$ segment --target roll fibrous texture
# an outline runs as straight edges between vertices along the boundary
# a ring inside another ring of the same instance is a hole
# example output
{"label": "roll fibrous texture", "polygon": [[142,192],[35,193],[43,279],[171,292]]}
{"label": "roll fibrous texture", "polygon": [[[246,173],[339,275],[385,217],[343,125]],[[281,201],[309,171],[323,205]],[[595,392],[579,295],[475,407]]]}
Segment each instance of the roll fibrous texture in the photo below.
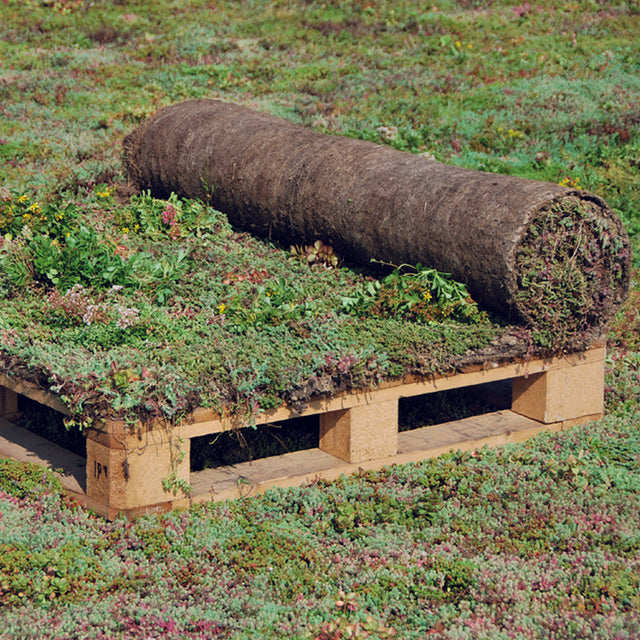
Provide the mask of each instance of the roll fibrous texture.
{"label": "roll fibrous texture", "polygon": [[465,283],[473,299],[513,320],[548,333],[599,332],[627,295],[631,267],[629,239],[619,218],[599,195],[544,182],[461,168],[366,141],[318,133],[297,124],[232,103],[207,99],[183,102],[160,110],[124,140],[125,167],[134,190],[148,190],[157,198],[171,195],[202,199],[227,215],[234,226],[286,244],[313,243],[317,238],[330,245],[348,262],[367,264],[373,259],[394,264],[420,264],[438,269]]}

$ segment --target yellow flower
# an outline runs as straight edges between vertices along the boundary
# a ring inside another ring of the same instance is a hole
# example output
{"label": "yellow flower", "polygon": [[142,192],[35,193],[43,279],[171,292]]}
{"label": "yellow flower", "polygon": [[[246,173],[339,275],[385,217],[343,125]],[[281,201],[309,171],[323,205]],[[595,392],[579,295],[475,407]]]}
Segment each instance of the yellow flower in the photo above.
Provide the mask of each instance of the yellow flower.
{"label": "yellow flower", "polygon": [[226,307],[227,306],[223,303],[222,303],[218,306],[218,310],[221,315],[224,314]]}
{"label": "yellow flower", "polygon": [[461,46],[462,46],[460,41],[456,41],[455,44],[455,45],[457,48],[461,48]]}
{"label": "yellow flower", "polygon": [[18,203],[23,203],[27,201],[28,201],[28,197],[26,195],[22,195],[17,199]]}
{"label": "yellow flower", "polygon": [[423,299],[427,301],[430,301],[432,298],[430,291],[425,291],[423,295]]}
{"label": "yellow flower", "polygon": [[35,202],[28,208],[28,211],[35,213],[39,213],[41,210],[39,203]]}

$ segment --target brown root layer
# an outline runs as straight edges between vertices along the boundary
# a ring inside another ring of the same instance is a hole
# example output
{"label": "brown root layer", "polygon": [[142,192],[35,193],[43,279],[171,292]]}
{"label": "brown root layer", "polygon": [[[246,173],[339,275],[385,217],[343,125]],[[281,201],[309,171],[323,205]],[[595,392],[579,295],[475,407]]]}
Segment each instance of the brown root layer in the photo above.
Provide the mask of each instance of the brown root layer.
{"label": "brown root layer", "polygon": [[473,299],[513,320],[520,320],[560,344],[572,332],[598,332],[621,304],[628,289],[630,273],[629,240],[619,219],[599,196],[547,183],[459,168],[364,141],[318,134],[296,124],[240,106],[215,100],[193,100],[162,109],[124,140],[125,164],[132,187],[165,198],[173,192],[184,197],[200,198],[227,214],[233,225],[287,244],[312,243],[319,239],[335,248],[347,262],[367,264],[373,259],[389,262],[427,265],[452,274],[454,278],[465,283]]}

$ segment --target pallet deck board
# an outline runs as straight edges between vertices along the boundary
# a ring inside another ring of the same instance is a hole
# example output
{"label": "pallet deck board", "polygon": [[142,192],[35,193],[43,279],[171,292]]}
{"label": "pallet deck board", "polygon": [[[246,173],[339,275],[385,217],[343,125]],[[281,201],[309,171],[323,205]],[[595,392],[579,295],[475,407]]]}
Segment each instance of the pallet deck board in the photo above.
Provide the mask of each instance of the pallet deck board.
{"label": "pallet deck board", "polygon": [[68,408],[55,394],[50,391],[42,389],[33,383],[19,379],[13,376],[8,376],[0,372],[0,387],[28,397],[33,400],[65,415],[71,414]]}
{"label": "pallet deck board", "polygon": [[[172,507],[185,507],[198,502],[234,499],[260,494],[272,487],[287,487],[303,485],[318,479],[333,480],[363,470],[376,470],[396,464],[416,463],[455,450],[466,451],[513,442],[519,442],[544,431],[555,431],[568,428],[563,422],[546,425],[507,410],[498,411],[399,433],[397,455],[360,463],[348,463],[318,448],[314,448],[191,473],[192,495],[187,499],[172,499],[168,501]],[[88,505],[86,493],[86,459],[6,421],[0,419],[0,456],[36,463],[58,472],[66,492]]]}
{"label": "pallet deck board", "polygon": [[[417,462],[457,449],[464,450],[479,448],[500,439],[500,443],[517,440],[519,433],[533,434],[549,427],[510,411],[499,411],[408,431],[398,434],[398,453],[394,456],[358,463],[348,463],[317,448],[282,455],[199,472],[192,474],[194,491],[193,500],[198,501],[203,498],[214,500],[240,497],[260,493],[273,486],[284,487],[304,484],[318,478],[333,480],[343,474],[351,474],[361,470],[377,470],[390,465]],[[562,428],[562,422],[552,426],[557,429]]]}
{"label": "pallet deck board", "polygon": [[[336,393],[331,396],[311,399],[304,410],[298,411],[288,407],[281,407],[263,412],[259,418],[260,423],[277,422],[296,417],[327,413],[365,405],[373,404],[464,387],[468,387],[517,378],[527,378],[536,374],[545,373],[575,366],[601,362],[604,358],[604,350],[599,342],[597,347],[583,352],[568,354],[560,357],[523,359],[507,362],[491,361],[484,364],[471,366],[460,371],[418,379],[412,376],[387,381],[372,389]],[[233,416],[225,417],[209,409],[199,409],[187,418],[183,433],[190,438],[233,429],[235,425]]]}

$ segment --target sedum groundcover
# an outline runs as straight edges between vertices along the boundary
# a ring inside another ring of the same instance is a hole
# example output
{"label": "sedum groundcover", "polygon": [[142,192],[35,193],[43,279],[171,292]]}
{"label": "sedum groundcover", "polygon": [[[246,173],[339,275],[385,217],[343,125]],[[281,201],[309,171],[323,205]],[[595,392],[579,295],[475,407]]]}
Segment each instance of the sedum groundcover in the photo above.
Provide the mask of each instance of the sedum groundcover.
{"label": "sedum groundcover", "polygon": [[633,639],[640,635],[640,438],[636,425],[640,416],[634,404],[596,423],[561,434],[546,434],[528,443],[447,455],[433,460],[289,490],[271,490],[261,497],[195,507],[187,511],[109,523],[67,503],[47,474],[6,461],[0,464],[0,583],[2,638],[167,638],[300,638],[506,639],[551,638]]}
{"label": "sedum groundcover", "polygon": [[[123,190],[121,140],[159,108],[190,99],[213,98],[236,102],[324,132],[372,141],[462,167],[536,179],[597,193],[622,217],[638,261],[640,157],[640,16],[634,2],[607,0],[573,3],[452,0],[375,2],[160,1],[5,0],[0,3],[0,194],[1,205],[0,336],[5,369],[59,389],[80,420],[101,410],[176,415],[203,394],[196,372],[221,367],[219,358],[195,348],[224,321],[236,326],[220,352],[228,356],[231,342],[241,347],[220,384],[240,390],[227,398],[244,415],[277,401],[290,380],[271,378],[263,354],[270,341],[280,340],[279,365],[288,362],[304,399],[313,366],[331,368],[332,379],[317,377],[317,386],[368,382],[411,366],[425,367],[416,347],[431,335],[429,358],[439,366],[498,340],[518,352],[536,338],[467,312],[477,321],[428,324],[376,318],[394,312],[420,287],[420,278],[392,277],[383,293],[360,273],[322,267],[334,256],[326,246],[300,247],[289,260],[289,247],[257,243],[251,236],[230,234],[246,254],[212,242],[230,231],[220,214],[187,201],[129,201]],[[264,497],[127,521],[106,522],[72,506],[41,469],[0,461],[0,638],[323,638],[413,638],[458,639],[638,638],[639,489],[640,293],[635,271],[629,299],[608,330],[606,417],[595,424],[493,451],[483,450],[302,488],[272,491]],[[287,309],[291,271],[309,278],[297,299],[300,318],[258,330],[250,324],[272,307],[257,288],[281,282],[281,315]],[[288,322],[336,351],[335,361],[308,361],[281,337]],[[371,341],[357,343],[363,329],[390,350],[368,367]],[[207,279],[208,255],[220,260],[219,279]],[[424,321],[436,312],[426,304],[413,309]],[[389,346],[389,326],[398,331],[399,352]],[[157,354],[155,369],[144,362]]]}
{"label": "sedum groundcover", "polygon": [[532,339],[524,329],[493,321],[470,299],[465,287],[434,270],[420,267],[396,269],[381,280],[338,266],[335,254],[320,241],[305,247],[282,248],[232,229],[225,216],[198,201],[160,200],[144,193],[117,207],[109,190],[96,190],[94,206],[42,204],[6,191],[0,209],[5,234],[1,246],[0,361],[6,374],[36,382],[59,396],[81,426],[106,416],[149,421],[160,418],[176,420],[200,405],[234,413],[242,425],[258,412],[286,402],[300,408],[313,395],[376,385],[388,377],[439,372],[496,355],[525,354]]}

